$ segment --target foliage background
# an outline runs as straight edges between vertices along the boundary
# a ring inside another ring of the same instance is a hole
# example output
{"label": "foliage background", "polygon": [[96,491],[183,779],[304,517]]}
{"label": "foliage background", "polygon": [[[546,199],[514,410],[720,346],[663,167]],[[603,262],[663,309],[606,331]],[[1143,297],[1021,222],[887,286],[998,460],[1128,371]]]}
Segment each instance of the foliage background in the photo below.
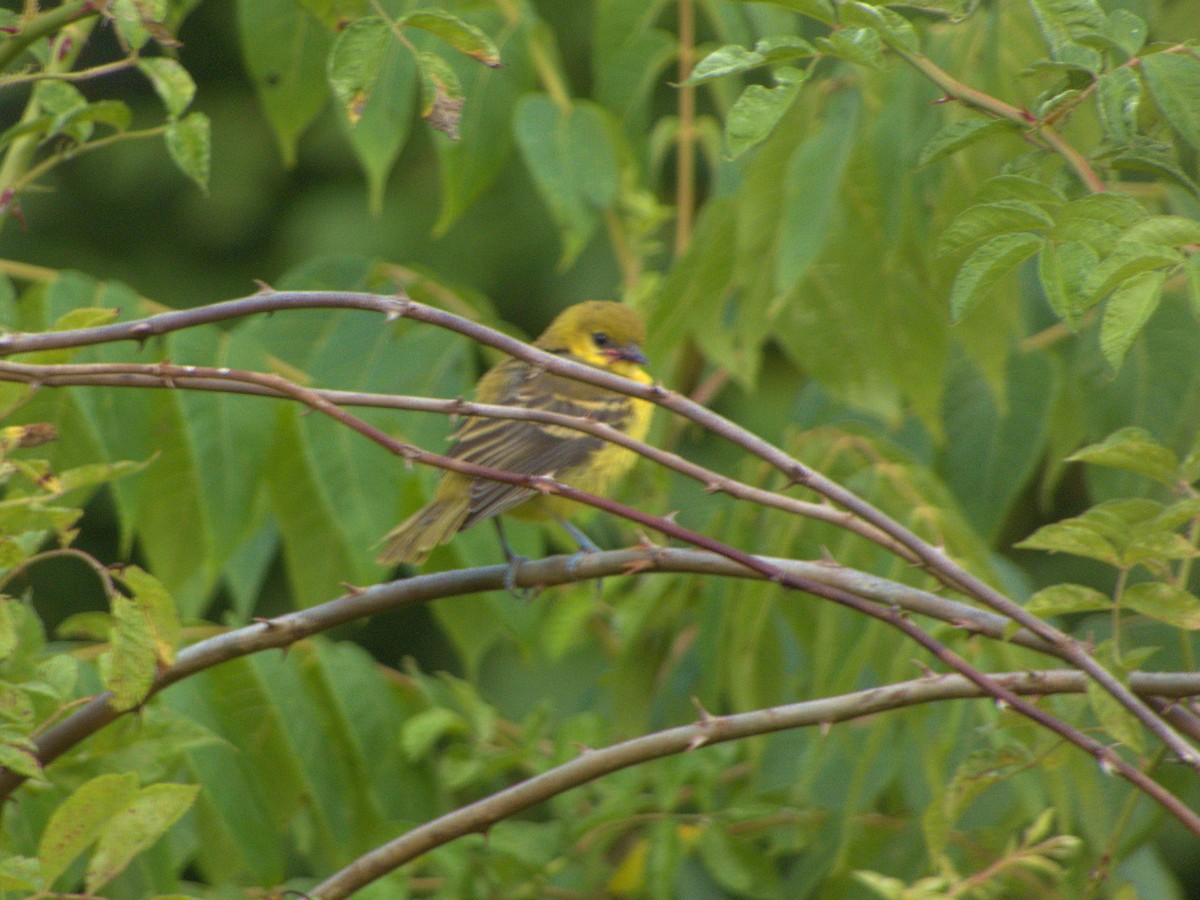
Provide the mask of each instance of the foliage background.
{"label": "foliage background", "polygon": [[[392,288],[529,336],[565,305],[589,297],[623,297],[648,313],[655,373],[859,492],[1021,600],[1051,583],[1078,582],[1105,593],[1170,569],[1183,588],[1191,571],[1167,554],[1140,567],[1011,547],[1037,527],[1120,497],[1167,501],[1175,488],[1123,470],[1063,462],[1070,452],[1134,425],[1184,458],[1194,449],[1197,411],[1194,237],[1156,258],[1167,287],[1151,319],[1125,329],[1127,356],[1104,349],[1101,307],[1055,306],[1041,261],[1076,236],[1061,209],[1085,193],[1062,159],[1003,129],[925,165],[946,123],[976,119],[882,41],[888,28],[824,25],[825,3],[696,3],[698,53],[786,34],[820,50],[704,82],[696,94],[696,231],[676,233],[677,6],[661,2],[441,3],[495,40],[506,66],[492,71],[422,34],[411,39],[458,72],[467,100],[458,144],[419,121],[412,73],[389,99],[401,113],[352,150],[343,108],[329,100],[324,57],[345,22],[373,12],[357,4],[210,0],[166,9],[182,45],[172,52],[198,83],[193,106],[212,120],[211,176],[205,193],[177,169],[159,140],[132,141],[61,164],[20,197],[21,216],[0,233],[0,257],[50,269],[4,300],[10,326],[40,330],[76,307],[196,306],[273,287]],[[230,885],[306,885],[400,831],[590,747],[694,719],[693,696],[714,712],[740,711],[915,677],[914,649],[873,621],[758,583],[659,575],[551,591],[524,604],[502,594],[446,600],[272,655],[228,664],[182,684],[62,761],[5,816],[5,850],[31,859],[54,808],[96,775],[136,772],[138,784],[200,784],[194,806],[103,890],[110,896],[214,895]],[[862,870],[908,881],[939,874],[969,895],[1029,889],[1162,898],[1196,893],[1198,844],[1078,753],[982,702],[913,709],[829,731],[775,735],[659,761],[564,796],[531,815],[433,852],[378,888],[378,896],[441,895],[867,896]],[[190,635],[337,596],[341,584],[379,581],[370,545],[434,483],[331,424],[255,399],[91,389],[40,393],[13,421],[56,421],[63,439],[42,454],[60,471],[91,462],[150,461],[88,500],[80,544],[106,562],[136,559],[171,590]],[[923,3],[896,6],[917,27],[922,55],[970,86],[1041,116],[1077,102],[1060,129],[1142,213],[1197,220],[1197,126],[1139,82],[1122,145],[1090,79],[1119,70],[1130,54],[1075,39],[1097,25],[1144,21],[1152,50],[1200,38],[1194,1]],[[320,386],[452,397],[466,393],[486,355],[444,332],[359,314],[311,311],[184,333],[144,347],[89,350],[78,359],[162,359],[300,372]],[[841,532],[705,494],[700,487],[642,465],[621,495],[756,553],[837,561],[916,585],[928,578]],[[27,577],[53,652],[76,660],[62,696],[97,689],[94,645],[54,639],[67,617],[105,607],[93,575],[75,560],[48,560]],[[1004,275],[953,322],[950,301],[970,253],[998,234],[1034,234],[1041,254]],[[658,417],[653,441],[720,470],[778,487],[767,472],[712,438]],[[1148,668],[1193,670],[1193,638],[1176,624],[1130,616],[1124,648],[1157,647]],[[132,70],[79,85],[90,100],[120,97],[139,127],[162,121],[162,103],[144,77]],[[988,180],[1007,173],[1059,194],[1039,207],[1048,224],[1018,226],[966,208],[1027,201],[1021,182]],[[940,630],[937,635],[986,669],[1045,665],[1037,656]],[[372,412],[367,419],[436,450],[447,428],[440,418]],[[430,568],[495,562],[493,538],[481,529],[435,555]],[[1023,850],[1047,836],[1025,832],[1051,809],[1054,834],[1079,841],[1023,867]],[[105,23],[90,36],[77,68],[121,57],[119,30]],[[1103,645],[1111,628],[1106,610],[1063,620]],[[526,552],[565,548],[558,534],[525,526],[515,536]],[[282,51],[301,74],[295,95],[264,74]],[[633,540],[623,525],[594,518],[588,526],[606,547]],[[1053,701],[1059,714],[1099,727],[1085,699]],[[1114,244],[1140,214],[1115,211],[1101,240]],[[0,91],[2,121],[16,121],[28,92]],[[88,854],[66,860],[60,889],[83,880]],[[1200,78],[1179,81],[1183,109],[1200,109]],[[1194,805],[1196,785],[1168,769],[1161,777]],[[553,124],[562,97],[573,98],[572,127]],[[1128,727],[1118,735],[1140,759],[1151,754]],[[40,638],[20,664],[39,666]]]}

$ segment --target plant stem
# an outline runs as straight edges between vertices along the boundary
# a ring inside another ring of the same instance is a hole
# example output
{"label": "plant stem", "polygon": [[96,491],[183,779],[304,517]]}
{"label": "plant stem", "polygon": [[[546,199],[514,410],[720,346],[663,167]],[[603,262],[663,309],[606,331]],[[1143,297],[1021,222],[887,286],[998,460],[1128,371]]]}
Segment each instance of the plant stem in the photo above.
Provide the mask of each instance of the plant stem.
{"label": "plant stem", "polygon": [[690,242],[695,214],[695,142],[696,138],[695,119],[696,86],[686,84],[694,65],[695,49],[695,11],[694,0],[678,0],[679,55],[678,60],[679,121],[677,139],[676,190],[676,224],[674,240],[675,257],[682,255]]}

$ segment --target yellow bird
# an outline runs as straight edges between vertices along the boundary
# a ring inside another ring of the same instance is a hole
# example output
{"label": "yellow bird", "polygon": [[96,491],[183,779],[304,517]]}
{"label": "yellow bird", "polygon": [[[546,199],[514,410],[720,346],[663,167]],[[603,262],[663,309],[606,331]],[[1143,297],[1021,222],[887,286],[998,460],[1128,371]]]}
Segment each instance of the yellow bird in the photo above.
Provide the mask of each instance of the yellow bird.
{"label": "yellow bird", "polygon": [[[514,473],[547,476],[588,493],[602,493],[636,462],[636,453],[592,435],[553,424],[517,420],[471,417],[456,430],[450,457]],[[446,472],[432,501],[386,535],[377,562],[389,566],[402,562],[420,565],[434,548],[478,522],[507,513],[523,518],[557,520],[586,550],[597,548],[564,518],[579,506],[567,499],[508,484]],[[494,366],[478,382],[475,393],[477,402],[550,411],[605,423],[640,441],[647,435],[653,404],[546,371],[523,360],[510,358]],[[644,369],[645,325],[637,311],[615,302],[588,301],[565,309],[534,343],[534,347],[647,384],[653,381]],[[515,558],[500,530],[501,543],[510,562]]]}

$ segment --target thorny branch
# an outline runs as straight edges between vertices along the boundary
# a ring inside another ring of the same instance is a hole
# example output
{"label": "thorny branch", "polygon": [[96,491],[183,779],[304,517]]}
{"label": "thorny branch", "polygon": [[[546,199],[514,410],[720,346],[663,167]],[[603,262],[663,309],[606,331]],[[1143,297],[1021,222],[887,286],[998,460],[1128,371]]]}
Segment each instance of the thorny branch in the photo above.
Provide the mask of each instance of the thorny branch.
{"label": "thorny branch", "polygon": [[[954,562],[942,549],[931,545],[852,492],[799,462],[781,449],[714,412],[658,384],[649,386],[543,351],[468,319],[409,299],[356,292],[281,292],[265,289],[258,294],[205,307],[163,313],[140,320],[71,331],[0,336],[0,356],[29,351],[84,346],[119,340],[143,340],[180,329],[264,312],[315,307],[372,310],[385,313],[389,319],[407,318],[452,330],[552,372],[629,395],[649,400],[703,427],[774,466],[792,481],[816,492],[902,545],[945,585],[961,591],[1060,648],[1064,658],[1087,673],[1189,766],[1200,772],[1200,755],[1176,730],[1095,659],[1082,644],[1025,609]],[[336,407],[309,391],[306,395],[337,419]],[[466,469],[458,460],[444,467],[480,477],[493,477]],[[365,426],[381,438],[390,441],[381,431]],[[300,400],[295,392],[290,389],[285,392]],[[571,497],[569,488],[558,492]]]}

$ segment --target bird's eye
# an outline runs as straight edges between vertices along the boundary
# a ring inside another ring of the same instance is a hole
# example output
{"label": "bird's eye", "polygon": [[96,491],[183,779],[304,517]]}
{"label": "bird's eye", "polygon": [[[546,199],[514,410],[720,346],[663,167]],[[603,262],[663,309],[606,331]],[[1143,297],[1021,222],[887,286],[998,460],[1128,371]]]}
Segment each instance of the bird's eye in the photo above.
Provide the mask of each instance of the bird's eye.
{"label": "bird's eye", "polygon": [[600,348],[603,348],[608,346],[610,342],[610,337],[605,333],[601,332],[597,332],[592,334],[592,339],[595,345]]}

